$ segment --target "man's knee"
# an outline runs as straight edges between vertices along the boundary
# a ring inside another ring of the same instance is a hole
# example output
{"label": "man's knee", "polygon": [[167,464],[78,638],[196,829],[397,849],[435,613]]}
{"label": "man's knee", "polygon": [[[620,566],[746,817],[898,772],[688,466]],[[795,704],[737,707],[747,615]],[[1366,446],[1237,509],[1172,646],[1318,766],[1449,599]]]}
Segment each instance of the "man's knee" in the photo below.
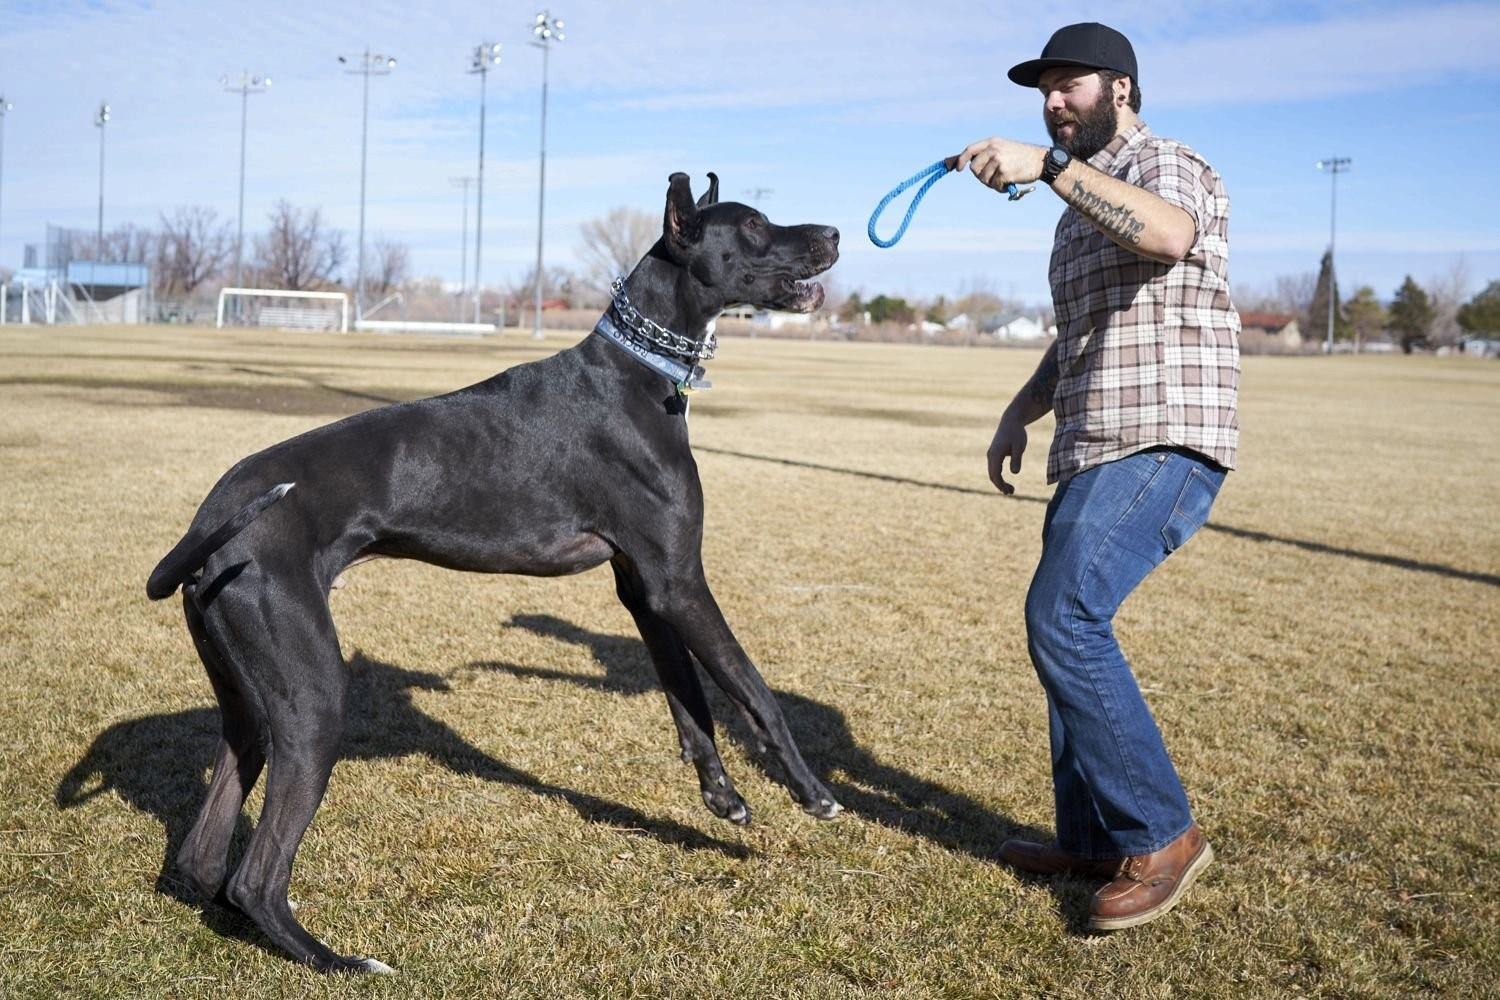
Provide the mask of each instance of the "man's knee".
{"label": "man's knee", "polygon": [[1039,574],[1028,593],[1025,606],[1025,620],[1028,648],[1034,666],[1045,684],[1049,675],[1063,666],[1068,659],[1071,648],[1074,619],[1066,596],[1054,586],[1050,586]]}
{"label": "man's knee", "polygon": [[1044,685],[1050,688],[1075,677],[1084,660],[1098,651],[1099,644],[1112,641],[1112,608],[1103,606],[1096,600],[1091,600],[1087,581],[1039,572],[1028,593],[1025,608],[1025,619],[1029,652],[1035,668]]}

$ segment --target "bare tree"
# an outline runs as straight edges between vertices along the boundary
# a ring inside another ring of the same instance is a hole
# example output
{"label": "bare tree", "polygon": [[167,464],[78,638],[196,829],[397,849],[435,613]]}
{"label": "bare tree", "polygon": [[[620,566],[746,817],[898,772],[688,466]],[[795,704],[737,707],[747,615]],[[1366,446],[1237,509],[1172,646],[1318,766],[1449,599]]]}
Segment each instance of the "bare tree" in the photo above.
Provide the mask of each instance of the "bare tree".
{"label": "bare tree", "polygon": [[[1233,289],[1233,300],[1240,310],[1266,312],[1292,315],[1304,322],[1313,302],[1318,283],[1317,272],[1306,272],[1299,274],[1278,276],[1268,286],[1259,288]],[[1323,322],[1326,327],[1326,316]]]}
{"label": "bare tree", "polygon": [[233,252],[233,239],[228,221],[221,222],[215,210],[200,206],[179,206],[169,218],[164,212],[161,217],[154,264],[156,288],[164,294],[189,296],[204,282],[218,274]]}
{"label": "bare tree", "polygon": [[1472,282],[1471,268],[1466,257],[1461,254],[1450,263],[1446,271],[1430,279],[1426,287],[1434,314],[1428,338],[1434,347],[1457,344],[1466,335],[1456,320],[1458,312],[1470,296]]}
{"label": "bare tree", "polygon": [[1025,310],[1021,302],[1012,296],[1001,294],[989,278],[981,275],[973,275],[961,282],[956,296],[946,307],[946,314],[949,318],[964,315],[976,324],[988,318],[1003,314],[1035,310]]}
{"label": "bare tree", "polygon": [[407,282],[410,276],[410,257],[408,248],[405,244],[383,237],[375,239],[373,246],[374,265],[373,274],[367,276],[367,287],[377,295],[386,295]]}
{"label": "bare tree", "polygon": [[104,233],[102,243],[95,232],[74,229],[62,231],[64,247],[63,256],[68,260],[107,262],[114,263],[145,263],[153,257],[157,234],[133,224],[124,224]]}
{"label": "bare tree", "polygon": [[607,293],[612,279],[618,275],[627,275],[661,235],[662,225],[661,218],[635,209],[616,207],[604,216],[592,219],[580,225],[581,250],[580,257],[583,267],[583,282],[598,292]]}
{"label": "bare tree", "polygon": [[130,263],[146,263],[151,259],[158,234],[151,230],[132,224],[125,224],[106,234],[106,248],[110,256],[105,258]]}
{"label": "bare tree", "polygon": [[261,282],[289,290],[311,290],[334,283],[334,273],[344,261],[343,233],[324,227],[319,209],[299,210],[284,199],[278,202],[269,215],[270,229],[255,240],[256,262]]}

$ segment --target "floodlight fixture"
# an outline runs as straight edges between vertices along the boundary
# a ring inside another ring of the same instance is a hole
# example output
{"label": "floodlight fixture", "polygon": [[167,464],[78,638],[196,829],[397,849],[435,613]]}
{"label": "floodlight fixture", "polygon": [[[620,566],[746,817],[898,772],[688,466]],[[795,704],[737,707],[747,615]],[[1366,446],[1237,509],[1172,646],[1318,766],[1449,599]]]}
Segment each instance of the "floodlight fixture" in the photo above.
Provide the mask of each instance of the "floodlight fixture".
{"label": "floodlight fixture", "polygon": [[1329,271],[1327,328],[1324,347],[1325,353],[1331,353],[1333,349],[1334,322],[1336,298],[1335,293],[1336,285],[1335,281],[1334,258],[1336,227],[1336,195],[1338,174],[1348,171],[1352,165],[1352,159],[1347,157],[1331,157],[1316,162],[1317,168],[1330,174],[1332,183],[1331,194],[1330,217]]}
{"label": "floodlight fixture", "polygon": [[367,47],[362,54],[348,56],[340,55],[337,60],[346,66],[346,73],[361,75],[364,79],[363,86],[361,149],[361,181],[359,237],[355,296],[356,306],[356,322],[363,319],[365,256],[365,228],[369,79],[372,75],[379,76],[389,75],[397,63],[396,58],[385,53],[371,53]]}
{"label": "floodlight fixture", "polygon": [[541,96],[541,132],[539,166],[538,222],[536,271],[534,278],[534,322],[533,337],[542,338],[542,324],[541,319],[544,278],[543,238],[544,222],[547,106],[548,86],[548,61],[552,42],[564,42],[563,21],[552,17],[549,10],[544,9],[536,15],[533,25],[534,40],[530,44],[543,50],[543,72]]}
{"label": "floodlight fixture", "polygon": [[477,194],[475,242],[476,240],[473,302],[474,322],[480,322],[481,312],[484,169],[486,126],[487,76],[492,67],[500,64],[502,57],[502,43],[482,42],[473,50],[469,74],[479,74],[481,95],[479,129],[478,167],[476,180]]}
{"label": "floodlight fixture", "polygon": [[272,83],[270,76],[250,74],[248,70],[242,70],[236,82],[227,74],[220,77],[220,85],[227,92],[240,94],[242,102],[237,235],[235,247],[234,287],[243,287],[242,276],[243,251],[244,209],[248,99],[249,95],[263,92],[271,87]]}

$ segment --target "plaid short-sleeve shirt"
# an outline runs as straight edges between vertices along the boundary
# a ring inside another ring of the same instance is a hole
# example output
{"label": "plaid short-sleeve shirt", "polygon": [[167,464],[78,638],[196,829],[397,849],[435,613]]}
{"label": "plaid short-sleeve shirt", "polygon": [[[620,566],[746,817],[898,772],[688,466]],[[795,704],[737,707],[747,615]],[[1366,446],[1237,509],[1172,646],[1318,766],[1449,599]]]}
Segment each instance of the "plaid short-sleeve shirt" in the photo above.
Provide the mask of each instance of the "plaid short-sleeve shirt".
{"label": "plaid short-sleeve shirt", "polygon": [[1119,136],[1087,162],[1098,170],[1150,191],[1187,212],[1195,223],[1195,241],[1186,258],[1173,264],[1159,263],[1118,246],[1070,206],[1058,222],[1049,271],[1058,331],[1056,347],[1060,376],[1054,398],[1056,429],[1048,461],[1048,483],[1059,482],[1087,469],[1159,445],[1189,448],[1228,468],[1234,468],[1238,441],[1239,317],[1231,301],[1227,280],[1229,201],[1219,175],[1197,153],[1179,142],[1155,136],[1143,122]]}

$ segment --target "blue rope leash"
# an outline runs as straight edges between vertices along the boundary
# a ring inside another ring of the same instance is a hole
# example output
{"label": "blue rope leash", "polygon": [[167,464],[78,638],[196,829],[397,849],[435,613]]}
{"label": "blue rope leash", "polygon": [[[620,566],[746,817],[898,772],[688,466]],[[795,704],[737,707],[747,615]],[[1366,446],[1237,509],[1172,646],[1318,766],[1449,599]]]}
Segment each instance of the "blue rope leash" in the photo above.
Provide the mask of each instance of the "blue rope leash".
{"label": "blue rope leash", "polygon": [[[891,248],[902,238],[912,219],[917,207],[930,188],[950,171],[943,159],[920,171],[898,185],[881,200],[870,217],[867,231],[871,242],[881,248]],[[876,224],[881,214],[897,196],[924,178],[925,182],[915,195],[894,235],[888,240],[883,240],[876,234]],[[1008,183],[1005,188],[1009,200],[1016,201],[1032,189],[1020,189],[1013,183]]]}
{"label": "blue rope leash", "polygon": [[[881,248],[888,248],[895,245],[903,236],[919,204],[929,189],[949,171],[945,161],[940,160],[902,182],[885,196],[879,203],[870,217],[868,228],[868,235],[872,243]],[[893,200],[904,191],[926,177],[926,182],[917,192],[908,208],[904,217],[894,235],[887,241],[880,238],[876,232],[876,225],[880,215]]]}

